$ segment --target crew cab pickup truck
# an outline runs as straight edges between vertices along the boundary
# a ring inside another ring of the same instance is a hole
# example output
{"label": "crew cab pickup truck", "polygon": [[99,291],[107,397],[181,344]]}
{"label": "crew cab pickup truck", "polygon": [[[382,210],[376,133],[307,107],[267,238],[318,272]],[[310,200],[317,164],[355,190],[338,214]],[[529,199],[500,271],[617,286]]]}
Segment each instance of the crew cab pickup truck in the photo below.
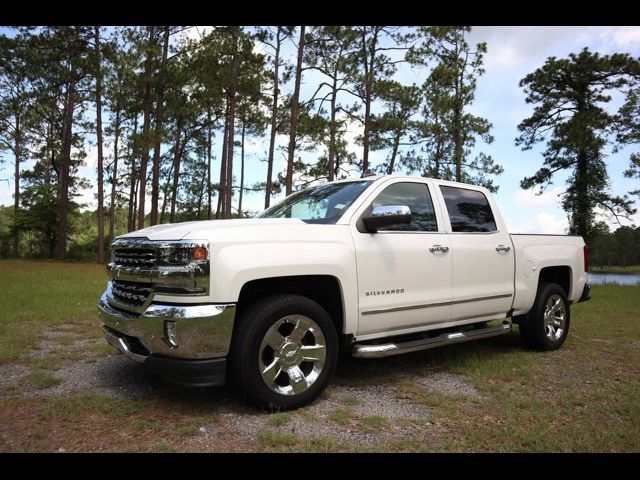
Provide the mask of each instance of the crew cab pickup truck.
{"label": "crew cab pickup truck", "polygon": [[297,192],[251,219],[214,220],[157,225],[118,237],[112,245],[108,285],[98,304],[105,339],[126,356],[178,385],[210,386],[231,382],[247,400],[270,409],[295,409],[314,400],[328,384],[341,350],[361,358],[377,358],[510,333],[516,323],[527,346],[541,350],[560,349],[570,329],[570,304],[589,299],[588,250],[581,236],[509,234],[492,194],[482,187],[432,179],[401,176],[374,176],[322,184]]}

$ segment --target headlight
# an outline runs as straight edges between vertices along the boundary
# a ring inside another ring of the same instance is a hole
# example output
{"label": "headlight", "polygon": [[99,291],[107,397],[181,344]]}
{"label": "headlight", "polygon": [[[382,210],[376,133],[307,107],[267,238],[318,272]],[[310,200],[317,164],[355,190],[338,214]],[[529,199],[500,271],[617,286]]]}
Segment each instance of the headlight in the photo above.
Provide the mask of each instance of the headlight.
{"label": "headlight", "polygon": [[153,276],[153,284],[156,292],[165,294],[202,295],[208,293],[209,281],[209,258],[208,243],[203,241],[188,241],[162,242],[156,242],[157,271]]}
{"label": "headlight", "polygon": [[199,264],[206,263],[208,259],[208,253],[207,248],[201,245],[190,243],[184,244],[176,242],[171,244],[167,243],[159,245],[157,251],[158,266],[181,266],[193,264]]}

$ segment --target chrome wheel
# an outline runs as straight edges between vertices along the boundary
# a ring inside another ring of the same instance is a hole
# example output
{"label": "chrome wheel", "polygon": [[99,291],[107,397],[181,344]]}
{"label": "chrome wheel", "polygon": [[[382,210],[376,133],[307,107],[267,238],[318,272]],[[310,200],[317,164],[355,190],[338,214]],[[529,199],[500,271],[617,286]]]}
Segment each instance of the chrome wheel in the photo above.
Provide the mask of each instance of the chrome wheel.
{"label": "chrome wheel", "polygon": [[565,330],[566,320],[566,309],[565,304],[561,296],[557,294],[552,294],[545,303],[544,320],[545,333],[548,339],[554,342],[561,338]]}
{"label": "chrome wheel", "polygon": [[289,315],[278,320],[268,329],[262,341],[259,352],[259,367],[261,376],[265,384],[276,393],[284,395],[296,395],[304,392],[317,380],[323,369],[326,357],[326,342],[324,334],[316,322],[310,318],[303,315]]}

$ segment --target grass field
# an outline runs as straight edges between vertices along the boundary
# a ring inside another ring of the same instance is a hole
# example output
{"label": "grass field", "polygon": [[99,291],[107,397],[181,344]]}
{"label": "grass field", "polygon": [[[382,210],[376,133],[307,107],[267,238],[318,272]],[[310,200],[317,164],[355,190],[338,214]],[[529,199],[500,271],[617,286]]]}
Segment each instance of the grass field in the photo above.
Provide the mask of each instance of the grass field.
{"label": "grass field", "polygon": [[[541,353],[523,349],[517,331],[507,336],[379,360],[342,359],[334,380],[323,397],[313,405],[291,413],[265,414],[243,405],[227,389],[179,389],[147,377],[138,366],[116,355],[101,339],[95,304],[107,281],[103,266],[23,261],[0,261],[0,451],[319,451],[399,451],[636,452],[640,451],[640,287],[593,286],[592,301],[573,306],[569,338],[560,351]],[[441,378],[452,384],[453,388],[436,389]]]}

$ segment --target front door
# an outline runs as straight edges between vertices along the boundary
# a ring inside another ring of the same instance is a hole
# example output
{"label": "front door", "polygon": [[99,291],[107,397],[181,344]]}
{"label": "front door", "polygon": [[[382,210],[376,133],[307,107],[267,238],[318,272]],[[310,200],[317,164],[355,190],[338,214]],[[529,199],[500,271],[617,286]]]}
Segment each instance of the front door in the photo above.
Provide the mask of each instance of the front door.
{"label": "front door", "polygon": [[374,233],[367,233],[359,220],[353,234],[357,259],[359,302],[359,318],[358,337],[369,335],[373,337],[384,332],[418,329],[427,325],[449,321],[451,317],[452,260],[448,238],[442,227],[441,209],[434,208],[433,195],[428,182],[398,181],[384,184],[360,216],[365,216],[375,207],[387,205],[402,205],[410,207],[412,218],[410,225],[384,229]]}

